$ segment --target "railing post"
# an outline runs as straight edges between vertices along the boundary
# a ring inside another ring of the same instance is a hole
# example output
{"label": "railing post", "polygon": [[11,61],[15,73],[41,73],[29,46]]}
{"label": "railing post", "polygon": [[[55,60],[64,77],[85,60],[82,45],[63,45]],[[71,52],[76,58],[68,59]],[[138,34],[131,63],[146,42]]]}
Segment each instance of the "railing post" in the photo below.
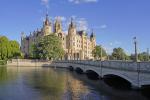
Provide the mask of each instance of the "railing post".
{"label": "railing post", "polygon": [[140,62],[137,62],[137,66],[138,78],[137,76],[138,87],[140,87]]}
{"label": "railing post", "polygon": [[100,66],[101,76],[102,78],[102,65],[103,67],[102,61],[100,61]]}

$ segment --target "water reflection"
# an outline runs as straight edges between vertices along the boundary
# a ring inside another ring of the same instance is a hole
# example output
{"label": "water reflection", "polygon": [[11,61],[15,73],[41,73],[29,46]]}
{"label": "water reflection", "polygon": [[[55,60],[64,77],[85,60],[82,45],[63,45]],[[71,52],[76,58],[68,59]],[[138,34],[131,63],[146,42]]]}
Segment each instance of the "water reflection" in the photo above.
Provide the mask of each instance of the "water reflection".
{"label": "water reflection", "polygon": [[[36,67],[30,67],[32,68],[26,67],[0,67],[0,100],[120,100],[120,99],[124,100],[136,98],[134,96],[142,100],[146,99],[140,95],[140,96],[136,93],[132,91],[125,91],[128,93],[121,93],[120,91],[112,89],[105,84],[101,81],[91,81],[87,79],[85,75],[79,75],[74,72],[70,72],[65,69],[42,68]],[[109,89],[109,92],[106,90]],[[133,97],[129,97],[132,96],[133,94]],[[127,95],[131,94],[130,95],[130,96]]]}
{"label": "water reflection", "polygon": [[7,71],[6,67],[0,67],[0,83],[2,83],[6,81],[7,79]]}
{"label": "water reflection", "polygon": [[32,72],[33,73],[29,76],[28,85],[35,89],[37,90],[35,91],[40,91],[41,95],[42,95],[43,99],[47,100],[48,98],[52,100],[57,100],[61,99],[62,96],[64,91],[65,85],[64,74],[60,72],[59,74],[61,75],[56,74],[58,73],[52,70],[53,69],[46,68],[42,70],[40,69],[38,69]]}

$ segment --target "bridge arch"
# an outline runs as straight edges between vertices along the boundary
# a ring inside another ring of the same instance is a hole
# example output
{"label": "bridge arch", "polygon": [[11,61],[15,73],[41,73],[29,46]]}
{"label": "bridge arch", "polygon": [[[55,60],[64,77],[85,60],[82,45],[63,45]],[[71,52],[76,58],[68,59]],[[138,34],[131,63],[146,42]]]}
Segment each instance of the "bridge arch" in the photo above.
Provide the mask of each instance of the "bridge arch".
{"label": "bridge arch", "polygon": [[121,75],[119,75],[115,73],[116,74],[107,74],[103,75],[103,78],[104,82],[110,86],[121,89],[130,89],[132,86],[133,85],[131,80],[125,76]]}
{"label": "bridge arch", "polygon": [[86,70],[86,74],[88,78],[94,80],[98,80],[100,76],[99,75],[96,71],[92,70]]}
{"label": "bridge arch", "polygon": [[82,74],[84,73],[84,70],[82,68],[78,67],[76,67],[75,70],[77,73]]}
{"label": "bridge arch", "polygon": [[68,66],[68,68],[70,71],[74,71],[74,67],[72,66]]}

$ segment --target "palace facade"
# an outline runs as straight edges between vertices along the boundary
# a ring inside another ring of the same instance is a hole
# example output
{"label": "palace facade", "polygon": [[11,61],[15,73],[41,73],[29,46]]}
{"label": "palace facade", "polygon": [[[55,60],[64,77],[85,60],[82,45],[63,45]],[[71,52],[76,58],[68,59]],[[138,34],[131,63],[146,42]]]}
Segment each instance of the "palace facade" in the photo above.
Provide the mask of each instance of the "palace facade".
{"label": "palace facade", "polygon": [[46,15],[46,18],[44,22],[43,23],[43,27],[40,29],[38,29],[32,33],[31,32],[29,36],[25,36],[25,35],[22,31],[21,42],[21,51],[24,53],[25,57],[29,57],[30,52],[30,48],[32,44],[34,44],[38,42],[39,38],[52,34],[56,34],[61,40],[62,42],[62,46],[65,52],[65,55],[63,59],[70,60],[81,60],[94,59],[93,54],[92,56],[92,51],[96,45],[96,38],[94,33],[92,32],[90,36],[88,36],[86,31],[78,31],[75,24],[72,19],[69,25],[68,32],[66,33],[62,31],[62,23],[60,18],[59,17],[55,20],[54,24],[50,21],[48,15]]}

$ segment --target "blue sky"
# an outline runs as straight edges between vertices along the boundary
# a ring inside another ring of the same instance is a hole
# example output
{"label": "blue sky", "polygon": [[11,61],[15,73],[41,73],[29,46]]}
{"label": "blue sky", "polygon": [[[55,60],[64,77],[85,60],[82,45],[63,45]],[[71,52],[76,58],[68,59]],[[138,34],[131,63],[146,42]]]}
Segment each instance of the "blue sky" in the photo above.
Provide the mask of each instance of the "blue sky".
{"label": "blue sky", "polygon": [[93,29],[96,34],[97,40],[97,44],[102,44],[106,49],[109,53],[111,52],[114,47],[122,47],[128,53],[132,53],[134,52],[133,43],[133,37],[136,36],[138,41],[138,44],[139,52],[146,51],[147,48],[150,48],[150,0],[0,0],[0,35],[4,35],[10,37],[8,38],[16,40],[20,42],[20,34],[23,30],[27,35],[37,29],[42,27],[42,22],[46,12],[46,8],[48,8],[49,15],[51,18],[51,20],[54,20],[55,16],[61,16],[61,17],[63,21],[64,31],[65,31],[71,16],[73,16],[76,22],[79,26],[82,25],[86,25],[83,27],[79,27],[85,29],[87,29],[90,35],[90,30]]}

